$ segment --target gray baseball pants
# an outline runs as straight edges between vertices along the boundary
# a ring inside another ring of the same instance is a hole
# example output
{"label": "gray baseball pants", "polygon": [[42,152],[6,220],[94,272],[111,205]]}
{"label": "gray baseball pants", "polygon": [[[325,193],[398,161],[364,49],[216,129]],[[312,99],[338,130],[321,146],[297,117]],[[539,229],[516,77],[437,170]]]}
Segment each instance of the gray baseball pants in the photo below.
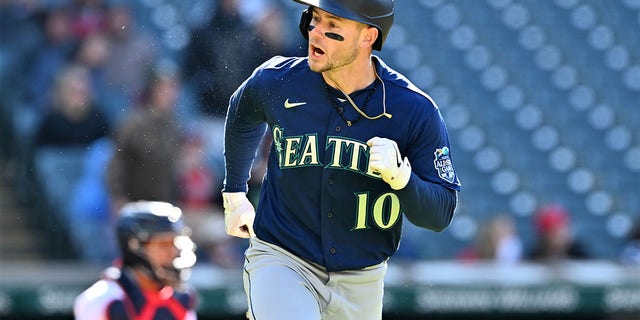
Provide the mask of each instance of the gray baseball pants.
{"label": "gray baseball pants", "polygon": [[248,318],[254,320],[359,320],[363,319],[374,320],[382,318],[382,310],[384,283],[384,277],[387,267],[386,261],[382,263],[359,270],[352,270],[336,272],[327,272],[324,267],[298,257],[279,247],[253,237],[245,253],[244,286],[249,308],[247,314]]}

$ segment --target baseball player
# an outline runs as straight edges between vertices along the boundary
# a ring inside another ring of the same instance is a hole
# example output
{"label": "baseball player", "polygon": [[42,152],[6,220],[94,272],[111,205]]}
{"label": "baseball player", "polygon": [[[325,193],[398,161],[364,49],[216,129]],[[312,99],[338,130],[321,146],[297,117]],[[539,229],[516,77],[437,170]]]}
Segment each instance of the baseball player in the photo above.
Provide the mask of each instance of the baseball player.
{"label": "baseball player", "polygon": [[184,284],[183,272],[195,263],[194,245],[186,233],[188,229],[183,225],[180,209],[166,202],[155,202],[142,201],[128,203],[121,209],[116,228],[118,241],[122,256],[122,266],[108,268],[100,279],[76,298],[74,306],[75,320],[197,320],[195,309],[195,292]]}
{"label": "baseball player", "polygon": [[[226,173],[223,196],[227,234],[250,239],[245,255],[244,282],[248,303],[248,318],[258,320],[317,319],[382,319],[383,281],[388,259],[399,247],[403,217],[418,226],[435,231],[444,230],[452,221],[460,184],[454,169],[447,130],[437,106],[431,98],[371,52],[381,49],[392,25],[394,14],[393,0],[294,0],[307,6],[301,15],[300,30],[309,43],[307,57],[274,57],[257,68],[231,97],[225,126],[225,157]],[[245,196],[251,165],[265,128],[269,129],[273,139],[256,212]]]}

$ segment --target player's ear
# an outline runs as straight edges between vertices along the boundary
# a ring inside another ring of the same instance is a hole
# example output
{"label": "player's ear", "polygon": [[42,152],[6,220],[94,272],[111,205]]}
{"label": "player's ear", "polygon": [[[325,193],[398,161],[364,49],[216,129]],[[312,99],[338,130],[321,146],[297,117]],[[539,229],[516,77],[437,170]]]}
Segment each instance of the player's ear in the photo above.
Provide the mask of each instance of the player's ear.
{"label": "player's ear", "polygon": [[374,43],[375,43],[378,36],[379,30],[374,27],[368,26],[364,28],[363,32],[362,41],[362,45],[366,47],[373,47]]}

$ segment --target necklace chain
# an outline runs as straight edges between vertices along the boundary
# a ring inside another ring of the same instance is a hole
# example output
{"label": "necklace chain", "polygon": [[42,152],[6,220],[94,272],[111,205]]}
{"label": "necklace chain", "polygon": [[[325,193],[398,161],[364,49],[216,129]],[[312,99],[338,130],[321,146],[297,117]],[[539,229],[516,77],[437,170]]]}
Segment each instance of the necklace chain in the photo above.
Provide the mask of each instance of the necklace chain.
{"label": "necklace chain", "polygon": [[378,80],[374,81],[374,86],[369,93],[366,98],[362,108],[359,108],[351,98],[350,96],[340,89],[339,89],[346,98],[347,100],[352,106],[359,114],[357,118],[353,120],[347,119],[344,115],[344,109],[338,106],[337,101],[336,103],[337,98],[332,94],[327,83],[323,80],[323,84],[331,101],[333,106],[336,110],[341,118],[349,127],[351,126],[363,118],[364,111],[366,111],[368,104],[372,97],[378,86]]}

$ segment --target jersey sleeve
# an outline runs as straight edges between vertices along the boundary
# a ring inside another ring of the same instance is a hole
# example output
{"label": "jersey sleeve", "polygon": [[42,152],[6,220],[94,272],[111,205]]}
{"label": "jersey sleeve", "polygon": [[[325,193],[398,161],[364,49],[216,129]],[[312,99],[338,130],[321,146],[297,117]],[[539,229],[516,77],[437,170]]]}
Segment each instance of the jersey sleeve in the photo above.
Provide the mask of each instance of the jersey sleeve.
{"label": "jersey sleeve", "polygon": [[454,169],[449,138],[445,123],[437,107],[434,107],[426,120],[420,118],[410,127],[416,133],[410,142],[406,152],[412,167],[412,175],[406,187],[399,191],[398,195],[401,199],[405,215],[414,225],[436,231],[442,231],[450,224],[457,204],[457,193],[460,189],[460,183]]}
{"label": "jersey sleeve", "polygon": [[250,171],[255,158],[257,149],[264,134],[266,129],[265,117],[259,100],[257,90],[254,89],[254,85],[261,72],[257,69],[252,76],[248,79],[235,91],[230,100],[225,123],[224,147],[225,169],[225,178],[223,188],[223,192],[248,192],[248,187],[247,182],[250,177]]}
{"label": "jersey sleeve", "polygon": [[189,310],[185,316],[185,320],[197,320],[197,315],[196,311],[193,310]]}
{"label": "jersey sleeve", "polygon": [[114,281],[100,280],[83,292],[75,299],[73,310],[75,320],[105,320],[109,319],[107,315],[107,308],[115,301],[121,300],[124,295],[124,293]]}

